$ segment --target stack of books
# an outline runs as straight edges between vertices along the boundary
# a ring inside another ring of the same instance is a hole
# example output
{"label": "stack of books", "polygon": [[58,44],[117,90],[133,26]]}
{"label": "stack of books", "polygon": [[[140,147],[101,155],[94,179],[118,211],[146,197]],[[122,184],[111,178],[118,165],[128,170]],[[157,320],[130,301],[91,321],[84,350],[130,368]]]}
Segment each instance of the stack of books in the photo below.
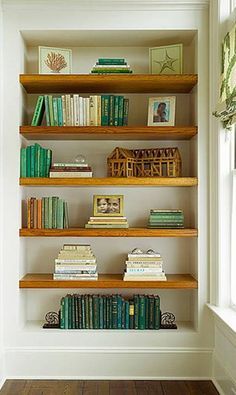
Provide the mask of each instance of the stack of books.
{"label": "stack of books", "polygon": [[128,254],[128,257],[125,263],[126,266],[123,278],[124,281],[166,281],[167,279],[163,270],[163,260],[160,253],[151,253],[132,253]]}
{"label": "stack of books", "polygon": [[128,221],[127,223],[127,218],[123,216],[112,217],[104,216],[91,216],[87,224],[85,224],[85,228],[128,228],[129,226]]}
{"label": "stack of books", "polygon": [[73,163],[55,163],[51,166],[49,176],[51,178],[81,178],[85,177],[87,178],[92,177],[92,170],[90,166],[86,163],[79,163],[75,162]]}
{"label": "stack of books", "polygon": [[98,277],[97,270],[96,258],[93,253],[91,249],[90,245],[77,245],[65,244],[59,253],[57,259],[55,259],[55,271],[53,276],[54,280],[97,280]]}
{"label": "stack of books", "polygon": [[132,71],[130,67],[127,63],[126,59],[122,58],[99,58],[96,62],[91,71],[91,73],[100,74],[107,74],[132,73]]}
{"label": "stack of books", "polygon": [[143,330],[148,329],[157,330],[161,328],[161,322],[160,299],[159,295],[148,295],[136,294],[127,299],[118,294],[108,295],[101,295],[87,294],[83,295],[77,294],[69,294],[61,299],[60,308],[60,329],[128,329]]}
{"label": "stack of books", "polygon": [[183,210],[175,209],[163,210],[155,209],[151,209],[150,212],[148,223],[148,228],[183,228],[184,226],[184,217]]}
{"label": "stack of books", "polygon": [[32,197],[27,200],[27,227],[30,229],[63,229],[69,227],[68,210],[67,202],[66,202],[58,197],[44,197],[40,199],[36,199],[35,197]]}
{"label": "stack of books", "polygon": [[44,148],[42,148],[39,144],[35,143],[36,144],[22,148],[21,147],[20,158],[20,177],[49,177],[49,170],[51,165],[52,157],[52,150]]}

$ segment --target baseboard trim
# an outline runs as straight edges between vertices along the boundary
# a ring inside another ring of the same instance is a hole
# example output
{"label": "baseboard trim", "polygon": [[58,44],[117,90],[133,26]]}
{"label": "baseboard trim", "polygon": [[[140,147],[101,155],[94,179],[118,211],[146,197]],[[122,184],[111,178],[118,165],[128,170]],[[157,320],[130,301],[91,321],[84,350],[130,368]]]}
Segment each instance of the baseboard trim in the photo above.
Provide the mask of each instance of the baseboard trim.
{"label": "baseboard trim", "polygon": [[221,363],[217,357],[215,353],[214,352],[213,359],[213,378],[214,376],[213,382],[215,386],[220,394],[221,395],[236,395],[236,382],[232,377],[228,370]]}

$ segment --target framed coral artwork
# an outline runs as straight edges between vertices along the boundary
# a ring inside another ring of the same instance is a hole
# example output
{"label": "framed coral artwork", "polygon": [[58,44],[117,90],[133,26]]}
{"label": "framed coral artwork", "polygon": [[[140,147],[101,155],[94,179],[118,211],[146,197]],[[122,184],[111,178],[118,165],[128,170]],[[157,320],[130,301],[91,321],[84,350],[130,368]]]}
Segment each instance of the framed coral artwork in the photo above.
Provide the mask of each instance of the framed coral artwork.
{"label": "framed coral artwork", "polygon": [[39,74],[70,74],[72,70],[72,49],[59,48],[47,47],[39,46]]}

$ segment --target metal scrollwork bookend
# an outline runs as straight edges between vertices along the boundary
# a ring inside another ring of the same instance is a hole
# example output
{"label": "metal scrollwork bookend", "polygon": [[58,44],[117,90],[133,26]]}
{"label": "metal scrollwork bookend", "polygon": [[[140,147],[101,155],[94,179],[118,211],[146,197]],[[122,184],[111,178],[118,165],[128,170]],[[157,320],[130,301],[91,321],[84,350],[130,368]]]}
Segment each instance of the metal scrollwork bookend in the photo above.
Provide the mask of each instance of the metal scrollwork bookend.
{"label": "metal scrollwork bookend", "polygon": [[161,314],[161,329],[177,329],[177,326],[175,322],[175,316],[174,314],[169,312],[164,312],[166,313]]}
{"label": "metal scrollwork bookend", "polygon": [[54,328],[58,328],[60,327],[59,322],[59,314],[56,312],[48,312],[45,316],[46,323],[43,326],[43,328],[48,328],[46,329]]}

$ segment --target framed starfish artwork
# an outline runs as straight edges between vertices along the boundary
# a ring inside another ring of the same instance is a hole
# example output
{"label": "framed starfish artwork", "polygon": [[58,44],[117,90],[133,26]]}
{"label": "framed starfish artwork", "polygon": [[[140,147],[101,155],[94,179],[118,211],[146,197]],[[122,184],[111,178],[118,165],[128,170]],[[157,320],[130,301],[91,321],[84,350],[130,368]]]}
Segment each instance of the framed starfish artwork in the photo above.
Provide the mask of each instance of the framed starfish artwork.
{"label": "framed starfish artwork", "polygon": [[149,49],[150,73],[153,74],[182,74],[183,60],[183,44],[174,44],[176,45],[171,45],[152,48]]}
{"label": "framed starfish artwork", "polygon": [[45,47],[39,46],[39,74],[70,74],[72,67],[72,49]]}

